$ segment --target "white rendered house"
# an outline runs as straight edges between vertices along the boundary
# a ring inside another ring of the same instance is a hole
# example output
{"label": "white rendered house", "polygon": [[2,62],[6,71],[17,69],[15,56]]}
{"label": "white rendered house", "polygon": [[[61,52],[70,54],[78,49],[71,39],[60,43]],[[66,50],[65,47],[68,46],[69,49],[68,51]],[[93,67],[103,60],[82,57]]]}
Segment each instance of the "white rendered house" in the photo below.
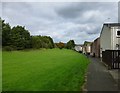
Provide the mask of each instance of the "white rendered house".
{"label": "white rendered house", "polygon": [[120,50],[120,23],[105,23],[107,24],[103,24],[103,25],[100,36],[100,57],[102,57],[102,51],[109,50]]}
{"label": "white rendered house", "polygon": [[92,42],[85,41],[83,45],[82,53],[83,52],[85,54],[90,54],[91,52],[91,44]]}
{"label": "white rendered house", "polygon": [[75,48],[74,49],[79,52],[82,52],[82,45],[75,45]]}

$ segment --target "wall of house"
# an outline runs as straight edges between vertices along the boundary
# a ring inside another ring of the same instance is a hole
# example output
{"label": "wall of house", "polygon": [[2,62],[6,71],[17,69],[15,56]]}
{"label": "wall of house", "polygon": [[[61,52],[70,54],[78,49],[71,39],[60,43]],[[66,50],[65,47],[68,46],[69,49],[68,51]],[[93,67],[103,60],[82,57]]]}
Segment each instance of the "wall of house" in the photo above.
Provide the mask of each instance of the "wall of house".
{"label": "wall of house", "polygon": [[100,57],[100,38],[98,38],[94,41],[95,45],[95,57]]}
{"label": "wall of house", "polygon": [[79,47],[79,48],[82,53],[82,46]]}
{"label": "wall of house", "polygon": [[75,50],[79,52],[82,51],[82,46],[75,46]]}
{"label": "wall of house", "polygon": [[120,40],[120,37],[118,37],[117,32],[118,31],[120,31],[120,29],[117,28],[119,27],[111,27],[111,41],[112,39],[111,45],[111,49],[114,50],[118,50],[119,49],[119,45],[118,47],[117,44],[120,45],[119,38]]}
{"label": "wall of house", "polygon": [[85,54],[90,54],[91,52],[91,42],[85,44],[84,42],[84,45],[82,47],[82,52]]}
{"label": "wall of house", "polygon": [[90,54],[91,53],[91,49],[90,45],[86,45],[88,46],[83,46],[82,51],[82,53],[86,54]]}
{"label": "wall of house", "polygon": [[93,41],[91,44],[91,51],[90,55],[93,56],[95,56],[95,43]]}
{"label": "wall of house", "polygon": [[118,43],[119,45],[118,50],[120,50],[120,38],[118,38]]}
{"label": "wall of house", "polygon": [[100,57],[100,38],[98,38],[93,41],[95,42],[92,42],[91,47],[91,56],[96,57]]}
{"label": "wall of house", "polygon": [[111,49],[111,28],[105,25],[102,30],[101,32],[100,39],[100,57],[102,57],[102,51],[105,51],[107,48],[107,50]]}
{"label": "wall of house", "polygon": [[91,53],[91,48],[90,44],[87,44],[86,49],[86,53]]}
{"label": "wall of house", "polygon": [[86,50],[84,45],[82,48],[82,53],[85,54],[86,54],[86,51],[84,50]]}
{"label": "wall of house", "polygon": [[[118,43],[119,45],[118,50],[120,50],[120,38],[118,38]],[[118,28],[119,32],[120,30],[120,25]]]}

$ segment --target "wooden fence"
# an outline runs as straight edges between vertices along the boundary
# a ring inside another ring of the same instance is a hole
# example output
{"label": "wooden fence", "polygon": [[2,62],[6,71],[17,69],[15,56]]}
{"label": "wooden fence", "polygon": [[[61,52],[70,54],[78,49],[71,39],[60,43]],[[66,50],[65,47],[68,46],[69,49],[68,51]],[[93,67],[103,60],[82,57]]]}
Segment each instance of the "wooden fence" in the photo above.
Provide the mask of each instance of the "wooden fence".
{"label": "wooden fence", "polygon": [[120,69],[120,50],[105,50],[107,51],[103,51],[102,54],[102,61],[106,63],[111,69]]}

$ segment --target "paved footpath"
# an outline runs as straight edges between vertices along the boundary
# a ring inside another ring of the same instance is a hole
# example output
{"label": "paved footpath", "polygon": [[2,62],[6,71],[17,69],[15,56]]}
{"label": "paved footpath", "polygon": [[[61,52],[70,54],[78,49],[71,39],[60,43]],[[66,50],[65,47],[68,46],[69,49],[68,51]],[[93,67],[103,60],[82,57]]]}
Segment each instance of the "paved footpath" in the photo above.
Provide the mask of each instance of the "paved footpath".
{"label": "paved footpath", "polygon": [[100,61],[99,59],[90,57],[91,63],[89,65],[87,75],[87,81],[85,87],[87,90],[88,91],[118,91],[118,85],[112,77],[108,71],[107,67],[101,62]]}

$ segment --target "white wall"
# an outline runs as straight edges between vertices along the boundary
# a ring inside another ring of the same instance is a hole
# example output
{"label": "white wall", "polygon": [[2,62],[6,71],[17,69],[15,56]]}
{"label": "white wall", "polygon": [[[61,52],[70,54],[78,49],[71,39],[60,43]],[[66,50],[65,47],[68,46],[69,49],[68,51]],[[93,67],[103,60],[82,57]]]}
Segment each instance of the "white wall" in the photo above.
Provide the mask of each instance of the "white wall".
{"label": "white wall", "polygon": [[82,50],[83,53],[86,54],[85,47],[83,47]]}
{"label": "white wall", "polygon": [[75,46],[75,50],[78,51],[82,51],[82,47],[80,46]]}
{"label": "white wall", "polygon": [[80,51],[82,51],[82,46],[80,46]]}
{"label": "white wall", "polygon": [[120,48],[120,38],[117,38],[117,31],[119,30],[120,32],[120,28],[116,27],[118,26],[110,27],[109,27],[105,25],[104,26],[101,33],[100,38],[100,57],[102,57],[102,51],[109,50],[118,50],[118,47],[116,47],[116,44],[119,44],[119,50]]}
{"label": "white wall", "polygon": [[91,51],[91,46],[88,44],[86,48],[87,48],[87,51],[85,52],[90,53]]}
{"label": "white wall", "polygon": [[116,37],[118,37],[117,34],[118,29],[120,32],[120,28],[119,30],[118,27],[112,27],[111,30],[111,42],[112,40],[111,45],[111,49],[114,50],[118,50],[118,47],[115,45],[118,44],[120,45],[118,41],[120,39]]}
{"label": "white wall", "polygon": [[100,39],[100,55],[102,58],[102,51],[105,51],[107,49],[111,49],[111,28],[110,28],[105,25],[104,26],[101,32]]}

